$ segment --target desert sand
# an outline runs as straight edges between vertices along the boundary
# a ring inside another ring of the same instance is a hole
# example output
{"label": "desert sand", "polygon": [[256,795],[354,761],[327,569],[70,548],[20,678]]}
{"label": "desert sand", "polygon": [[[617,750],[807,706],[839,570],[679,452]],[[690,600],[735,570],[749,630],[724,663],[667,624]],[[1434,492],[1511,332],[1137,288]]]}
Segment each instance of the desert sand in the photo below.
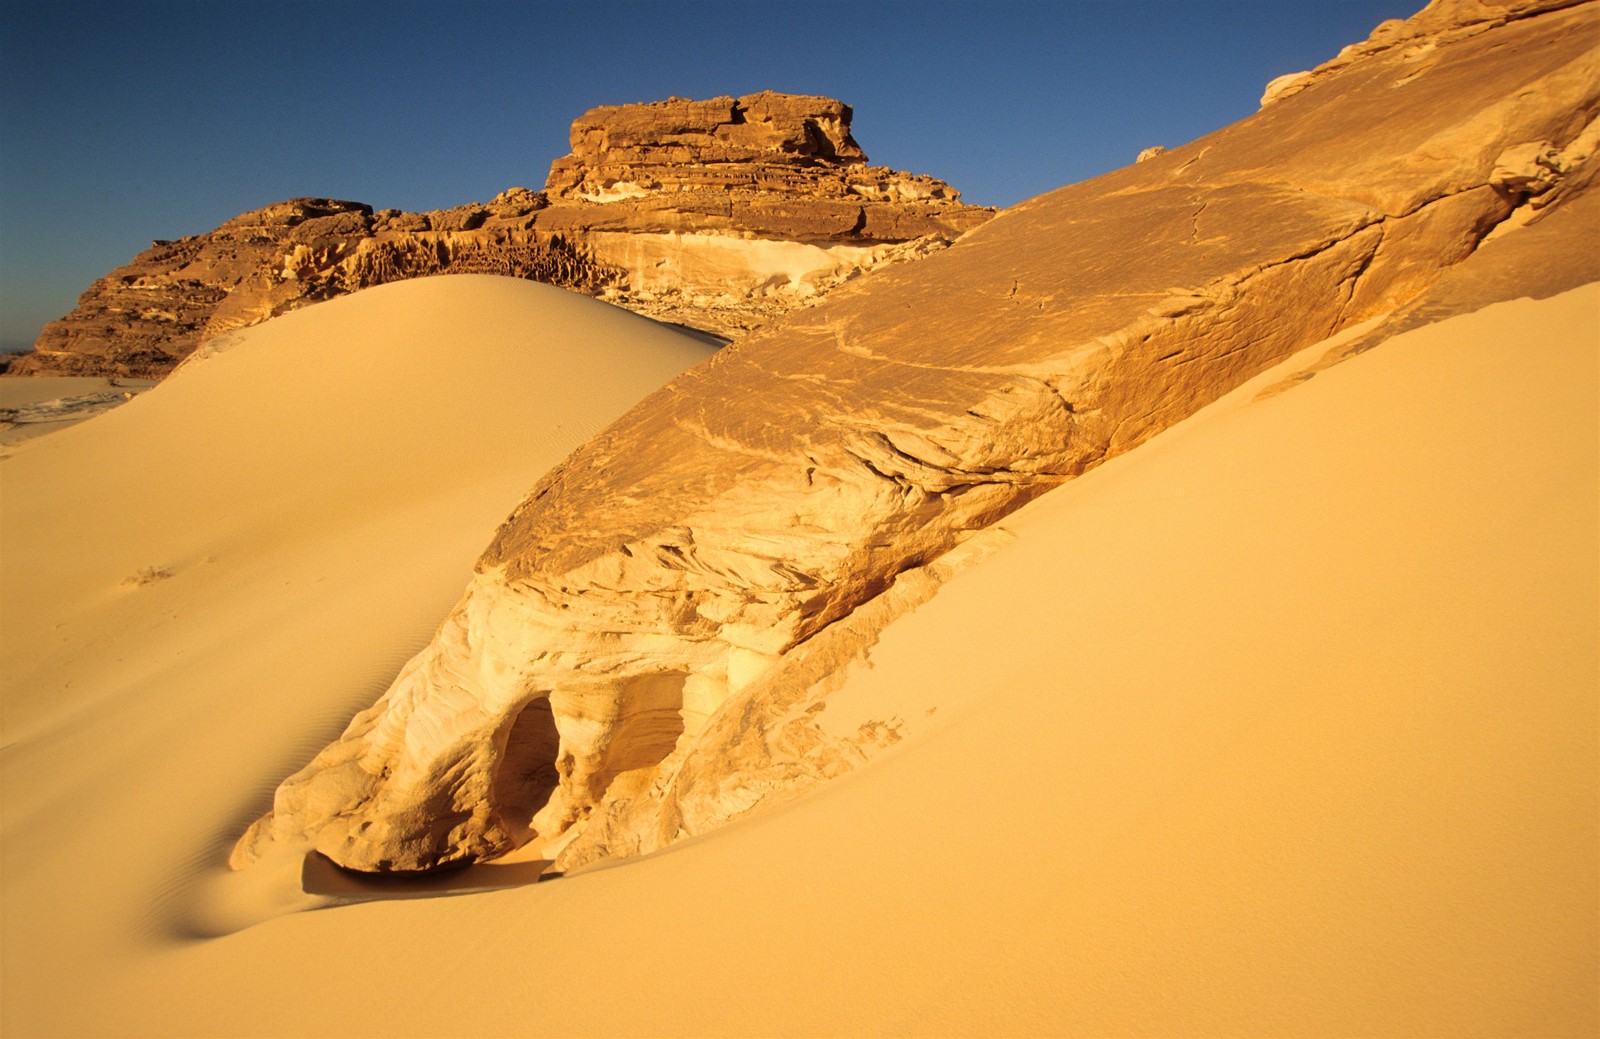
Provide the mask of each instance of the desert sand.
{"label": "desert sand", "polygon": [[909,736],[875,763],[802,800],[645,858],[532,884],[538,863],[484,864],[413,887],[352,883],[318,864],[227,874],[227,848],[281,780],[381,690],[450,604],[497,520],[542,469],[706,348],[597,303],[525,283],[473,278],[415,281],[367,291],[254,328],[126,407],[21,446],[0,465],[4,494],[4,1028],[5,1035],[1154,1034],[1593,1034],[1596,1006],[1600,623],[1599,284],[1540,301],[1519,299],[1408,332],[1305,378],[1339,343],[1305,350],[1177,426],[1020,511],[986,536],[994,550],[885,635],[825,709],[829,725],[917,717]]}
{"label": "desert sand", "polygon": [[[34,1016],[53,997],[31,972],[59,950],[91,977],[148,921],[163,928],[168,890],[208,855],[183,833],[193,823],[226,829],[267,802],[275,774],[330,734],[430,635],[502,515],[537,475],[669,377],[710,354],[711,345],[606,305],[525,281],[474,276],[408,282],[240,333],[151,392],[95,420],[18,445],[0,465],[0,592],[4,606],[4,931],[6,1034],[73,1031]],[[107,1008],[105,1030],[123,1032],[125,1013]],[[40,899],[39,882],[70,900]]]}
{"label": "desert sand", "polygon": [[[114,375],[161,355],[146,334],[201,329],[180,369],[137,400],[0,451],[0,1027],[5,1036],[568,1035],[1590,1036],[1600,1032],[1600,261],[1600,0],[1437,0],[1314,68],[1269,83],[1259,112],[1229,127],[1013,206],[909,264],[812,282],[785,261],[750,284],[719,263],[691,293],[668,255],[639,254],[592,285],[677,301],[641,316],[525,281],[424,273],[560,274],[579,253],[517,236],[562,210],[645,239],[750,208],[811,242],[876,234],[863,197],[897,207],[938,182],[860,170],[841,102],[770,95],[596,109],[579,120],[568,207],[517,188],[490,204],[420,215],[307,198],[249,213],[205,236],[162,244],[82,297],[111,338],[63,371]],[[684,321],[789,287],[809,287],[725,349],[645,317]],[[762,192],[800,182],[790,161],[741,166],[746,147],[850,167],[803,215]],[[400,220],[415,265],[344,242]],[[677,146],[700,112],[704,150]]]}

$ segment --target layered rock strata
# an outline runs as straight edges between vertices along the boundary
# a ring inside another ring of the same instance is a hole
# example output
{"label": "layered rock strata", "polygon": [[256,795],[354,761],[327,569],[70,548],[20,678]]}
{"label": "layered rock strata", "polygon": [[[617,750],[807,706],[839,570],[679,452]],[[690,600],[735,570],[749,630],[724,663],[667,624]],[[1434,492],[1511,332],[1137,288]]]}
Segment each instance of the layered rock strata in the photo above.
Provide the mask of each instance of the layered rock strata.
{"label": "layered rock strata", "polygon": [[361,203],[317,198],[293,199],[240,215],[209,233],[159,242],[85,291],[73,313],[46,326],[33,352],[14,361],[8,374],[99,374],[159,378],[206,340],[289,310],[372,285],[437,273],[488,273],[538,280],[594,295],[651,316],[727,337],[753,328],[875,266],[927,255],[993,215],[991,210],[965,205],[951,186],[932,178],[872,166],[850,135],[851,108],[832,99],[765,93],[734,99],[684,100],[595,108],[573,123],[571,155],[554,162],[544,192],[512,187],[487,203],[424,213],[379,210]]}
{"label": "layered rock strata", "polygon": [[1435,1],[1415,23],[1442,26],[1427,49],[1381,48],[1345,64],[1246,121],[1138,164],[1021,204],[932,258],[861,281],[739,342],[653,395],[541,480],[501,527],[459,604],[378,702],[276,792],[273,809],[239,840],[233,861],[242,867],[272,846],[306,842],[353,870],[416,871],[496,856],[528,844],[561,867],[654,849],[800,792],[867,759],[893,732],[832,733],[819,723],[841,671],[894,615],[926,597],[986,527],[1033,497],[1148,439],[1297,349],[1417,298],[1525,205],[1527,193],[1496,170],[1524,155],[1557,175],[1533,224],[1582,218],[1597,167],[1592,128],[1600,103],[1600,2],[1544,12],[1536,2],[1480,33],[1456,34],[1450,12],[1482,5]]}

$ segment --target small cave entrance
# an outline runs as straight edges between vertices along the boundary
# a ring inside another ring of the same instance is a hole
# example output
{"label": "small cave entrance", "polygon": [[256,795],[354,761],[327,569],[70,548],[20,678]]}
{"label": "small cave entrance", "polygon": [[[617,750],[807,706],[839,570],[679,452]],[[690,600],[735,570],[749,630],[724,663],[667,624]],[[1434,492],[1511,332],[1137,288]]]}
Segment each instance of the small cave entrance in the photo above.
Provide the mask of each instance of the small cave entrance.
{"label": "small cave entrance", "polygon": [[492,796],[503,820],[514,832],[526,830],[533,816],[544,807],[559,784],[560,779],[556,766],[560,740],[548,697],[539,697],[525,705],[511,724],[492,786]]}
{"label": "small cave entrance", "polygon": [[[578,762],[578,796],[591,802],[590,808],[621,778],[637,784],[674,751],[684,733],[684,689],[688,675],[679,671],[632,676],[612,691],[619,706],[600,754]],[[536,837],[530,824],[561,786],[563,776],[556,763],[561,752],[561,739],[549,698],[542,696],[526,703],[507,728],[490,789],[496,816],[519,845]]]}

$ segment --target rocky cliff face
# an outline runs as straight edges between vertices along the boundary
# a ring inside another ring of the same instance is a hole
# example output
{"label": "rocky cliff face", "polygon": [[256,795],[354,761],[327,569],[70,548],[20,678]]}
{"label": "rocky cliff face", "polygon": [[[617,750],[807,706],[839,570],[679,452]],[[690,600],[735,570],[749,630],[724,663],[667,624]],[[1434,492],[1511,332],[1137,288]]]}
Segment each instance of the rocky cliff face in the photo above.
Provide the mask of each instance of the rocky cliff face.
{"label": "rocky cliff face", "polygon": [[206,340],[292,309],[368,286],[437,273],[490,273],[537,280],[596,295],[645,314],[725,336],[740,334],[820,295],[869,268],[934,252],[993,213],[960,203],[957,192],[939,180],[868,165],[850,134],[851,109],[832,99],[764,93],[735,99],[685,100],[596,108],[573,123],[571,155],[554,162],[545,191],[511,188],[488,203],[410,214],[331,199],[295,198],[233,218],[212,232],[153,247],[91,286],[72,313],[46,327],[33,353],[13,361],[10,374],[104,374],[158,378]]}
{"label": "rocky cliff face", "polygon": [[[528,844],[564,868],[602,857],[646,852],[789,797],[857,765],[895,737],[895,724],[844,732],[828,725],[829,692],[890,619],[927,596],[993,522],[1021,504],[1167,428],[1291,352],[1417,299],[1500,227],[1511,239],[1561,227],[1566,242],[1593,241],[1600,77],[1600,5],[1500,4],[1505,17],[1465,34],[1450,11],[1485,5],[1436,2],[1414,20],[1413,46],[1380,48],[1339,65],[1246,121],[1136,165],[1016,206],[941,254],[851,285],[726,349],[645,401],[542,480],[501,527],[458,606],[381,699],[277,792],[273,809],[240,840],[233,861],[244,866],[270,846],[305,841],[351,869],[413,871],[498,855]],[[609,174],[562,179],[565,191],[630,193],[640,181]],[[1532,212],[1530,182],[1506,172],[1527,157],[1547,173]],[[849,140],[820,126],[814,146],[848,158]],[[1578,247],[1569,262],[1600,278],[1593,250]],[[747,132],[727,123],[731,149]]]}

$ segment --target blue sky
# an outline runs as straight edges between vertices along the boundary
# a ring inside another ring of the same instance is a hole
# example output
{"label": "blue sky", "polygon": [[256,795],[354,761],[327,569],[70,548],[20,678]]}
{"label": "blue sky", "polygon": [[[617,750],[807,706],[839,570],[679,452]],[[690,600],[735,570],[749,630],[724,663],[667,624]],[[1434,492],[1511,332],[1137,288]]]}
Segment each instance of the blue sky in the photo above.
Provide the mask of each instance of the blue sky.
{"label": "blue sky", "polygon": [[855,136],[875,163],[943,177],[973,202],[1003,206],[1128,163],[1145,145],[1176,145],[1251,114],[1268,79],[1325,61],[1385,18],[1408,16],[1423,0],[1076,0],[717,2],[593,0],[584,4],[447,0],[0,0],[0,346],[29,346],[42,323],[65,313],[88,283],[159,239],[206,231],[239,212],[295,195],[338,197],[416,211],[487,199],[510,185],[541,187],[551,160],[565,153],[570,120],[596,104],[775,90],[835,96],[856,107]]}

